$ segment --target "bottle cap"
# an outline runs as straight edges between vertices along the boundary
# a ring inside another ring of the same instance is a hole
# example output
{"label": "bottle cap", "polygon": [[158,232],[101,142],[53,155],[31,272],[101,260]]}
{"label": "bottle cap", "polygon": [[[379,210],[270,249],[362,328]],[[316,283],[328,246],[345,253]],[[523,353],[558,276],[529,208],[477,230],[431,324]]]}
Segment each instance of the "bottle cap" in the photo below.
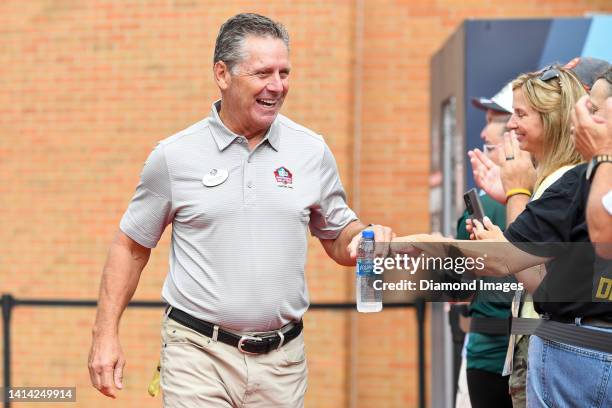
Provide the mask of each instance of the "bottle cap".
{"label": "bottle cap", "polygon": [[371,239],[375,238],[374,237],[374,232],[370,230],[366,230],[362,231],[362,238]]}

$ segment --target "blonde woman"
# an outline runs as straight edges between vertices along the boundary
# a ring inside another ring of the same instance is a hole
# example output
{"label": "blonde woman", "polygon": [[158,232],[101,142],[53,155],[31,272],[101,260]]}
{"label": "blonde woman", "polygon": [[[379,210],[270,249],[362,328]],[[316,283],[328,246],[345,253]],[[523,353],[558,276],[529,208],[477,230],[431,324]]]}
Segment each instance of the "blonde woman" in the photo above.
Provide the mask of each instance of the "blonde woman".
{"label": "blonde woman", "polygon": [[[519,180],[529,173],[529,158],[521,162],[522,154],[503,168],[505,193],[510,192],[508,211],[509,223],[513,221],[519,213],[523,211],[528,201],[538,199],[547,188],[555,182],[568,170],[583,159],[576,149],[571,132],[571,116],[573,109],[573,102],[585,91],[575,84],[568,87],[568,78],[564,77],[563,69],[551,66],[537,73],[525,74],[518,77],[513,83],[515,111],[507,126],[517,134],[517,143],[522,150],[529,151],[535,159],[537,176],[534,184],[533,195],[529,198],[526,184],[521,185]],[[522,407],[526,405],[525,392],[529,340],[528,336],[519,336],[511,339],[509,355],[514,351],[512,370],[509,382],[514,407]],[[589,58],[572,60],[573,68],[580,74],[579,79],[586,89],[591,88],[599,73],[609,65],[605,61]],[[545,271],[543,267],[536,267],[517,274],[517,278],[525,283],[526,288],[531,292],[537,289]],[[521,309],[520,317],[538,318],[529,295]],[[487,234],[479,233],[479,237],[484,238]]]}
{"label": "blonde woman", "polygon": [[[509,224],[522,212],[529,201],[539,198],[546,189],[561,177],[564,173],[582,160],[574,145],[571,133],[571,114],[574,104],[585,92],[580,82],[572,73],[560,67],[549,67],[539,72],[523,74],[513,81],[513,114],[507,125],[513,135],[511,143],[505,142],[505,149],[500,150],[501,173],[501,178],[507,203],[506,211]],[[511,336],[508,357],[512,363],[507,363],[506,374],[512,366],[509,384],[511,397],[516,408],[526,406],[526,383],[529,336]],[[519,273],[516,277],[524,283],[529,292],[534,292],[539,285],[545,272],[543,267],[538,266]],[[523,302],[520,317],[537,318],[531,299],[523,297]],[[477,233],[478,238],[483,238],[481,233]]]}
{"label": "blonde woman", "polygon": [[513,81],[513,104],[514,112],[507,125],[511,132],[507,135],[504,149],[498,149],[499,160],[503,186],[496,182],[491,174],[495,164],[477,149],[469,153],[474,171],[475,181],[496,200],[507,203],[507,214],[509,223],[523,210],[531,195],[535,191],[544,183],[544,188],[559,178],[568,167],[580,163],[582,159],[576,150],[571,133],[571,115],[573,107],[580,97],[586,93],[581,82],[571,70],[557,66],[551,66],[541,71],[521,75]]}

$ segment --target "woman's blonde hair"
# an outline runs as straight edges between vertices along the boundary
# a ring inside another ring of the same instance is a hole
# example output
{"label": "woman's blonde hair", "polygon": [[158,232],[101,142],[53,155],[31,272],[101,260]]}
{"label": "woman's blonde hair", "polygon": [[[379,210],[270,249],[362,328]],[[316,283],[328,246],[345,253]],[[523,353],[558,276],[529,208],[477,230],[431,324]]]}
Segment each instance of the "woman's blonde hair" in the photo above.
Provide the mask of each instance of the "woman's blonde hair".
{"label": "woman's blonde hair", "polygon": [[[580,163],[583,159],[577,151],[571,133],[571,113],[579,98],[586,93],[581,83],[572,71],[556,65],[542,71],[522,74],[513,81],[512,86],[513,90],[521,89],[528,104],[539,113],[543,124],[544,138],[543,155],[539,159],[537,167],[537,179],[535,189],[549,175],[563,166]],[[546,80],[540,79],[543,75],[552,77]]]}

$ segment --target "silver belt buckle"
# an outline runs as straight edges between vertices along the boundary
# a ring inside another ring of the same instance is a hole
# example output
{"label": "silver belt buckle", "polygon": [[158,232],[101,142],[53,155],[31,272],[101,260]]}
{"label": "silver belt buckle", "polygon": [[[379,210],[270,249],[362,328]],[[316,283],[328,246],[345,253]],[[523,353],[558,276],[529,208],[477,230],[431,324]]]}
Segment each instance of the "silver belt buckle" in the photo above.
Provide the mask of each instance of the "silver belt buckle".
{"label": "silver belt buckle", "polygon": [[245,341],[250,340],[259,341],[263,341],[262,338],[251,336],[243,335],[240,339],[237,347],[239,350],[241,352],[248,355],[257,355],[261,353],[255,353],[247,351],[242,348]]}

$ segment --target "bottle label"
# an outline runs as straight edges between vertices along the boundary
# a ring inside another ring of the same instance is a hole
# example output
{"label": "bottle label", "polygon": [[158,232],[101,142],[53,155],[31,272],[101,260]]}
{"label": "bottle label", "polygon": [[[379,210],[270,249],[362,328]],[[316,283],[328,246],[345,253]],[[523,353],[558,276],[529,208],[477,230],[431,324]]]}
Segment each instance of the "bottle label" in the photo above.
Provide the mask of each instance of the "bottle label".
{"label": "bottle label", "polygon": [[360,276],[366,276],[374,274],[373,270],[374,266],[374,263],[372,259],[361,259],[357,261],[357,275]]}

